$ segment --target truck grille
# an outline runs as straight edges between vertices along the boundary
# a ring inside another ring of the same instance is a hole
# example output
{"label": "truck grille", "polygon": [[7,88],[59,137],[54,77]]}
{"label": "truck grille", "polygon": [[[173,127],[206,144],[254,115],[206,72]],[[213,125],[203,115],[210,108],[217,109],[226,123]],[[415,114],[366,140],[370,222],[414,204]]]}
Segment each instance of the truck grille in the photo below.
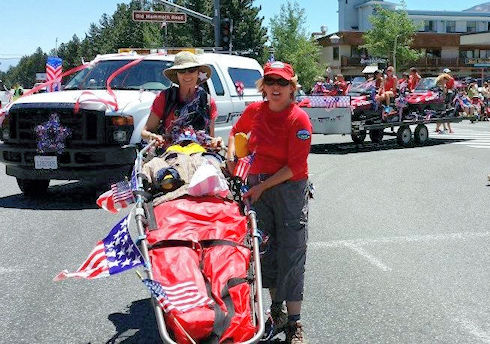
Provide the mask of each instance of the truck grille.
{"label": "truck grille", "polygon": [[37,142],[37,137],[35,133],[35,128],[39,125],[47,122],[53,113],[58,114],[61,126],[71,129],[71,134],[66,141],[66,148],[81,145],[96,145],[105,143],[105,125],[104,112],[95,110],[80,109],[78,113],[74,115],[73,108],[73,104],[20,104],[11,108],[9,112],[9,122],[10,138],[6,141],[9,143],[21,144],[30,147],[35,147]]}

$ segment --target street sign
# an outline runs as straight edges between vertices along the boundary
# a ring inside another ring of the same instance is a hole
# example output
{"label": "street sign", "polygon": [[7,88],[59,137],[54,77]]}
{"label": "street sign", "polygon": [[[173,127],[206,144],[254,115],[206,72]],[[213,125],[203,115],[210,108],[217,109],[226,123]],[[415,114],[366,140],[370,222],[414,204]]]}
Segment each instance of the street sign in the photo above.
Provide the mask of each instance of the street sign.
{"label": "street sign", "polygon": [[187,15],[185,13],[173,12],[149,11],[132,11],[132,20],[135,21],[163,22],[172,23],[186,23],[187,19]]}

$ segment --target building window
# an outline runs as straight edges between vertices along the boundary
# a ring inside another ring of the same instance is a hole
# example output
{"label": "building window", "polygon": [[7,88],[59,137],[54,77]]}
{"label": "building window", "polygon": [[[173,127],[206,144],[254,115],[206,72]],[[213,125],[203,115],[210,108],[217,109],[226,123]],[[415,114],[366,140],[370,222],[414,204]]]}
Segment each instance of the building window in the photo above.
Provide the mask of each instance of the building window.
{"label": "building window", "polygon": [[339,47],[333,47],[333,60],[338,60],[339,58]]}
{"label": "building window", "polygon": [[426,48],[426,56],[429,58],[440,58],[441,56],[441,50],[439,49],[432,49],[428,48],[427,50]]}
{"label": "building window", "polygon": [[435,22],[431,20],[425,20],[424,23],[424,31],[427,32],[434,32],[435,30]]}
{"label": "building window", "polygon": [[456,21],[447,21],[446,24],[446,32],[451,33],[457,32],[456,31]]}
{"label": "building window", "polygon": [[352,46],[351,49],[351,57],[357,57],[355,58],[366,57],[367,55],[367,50],[364,48],[360,48],[357,46]]}
{"label": "building window", "polygon": [[467,24],[467,32],[476,32],[477,26],[477,22],[475,21],[468,21]]}

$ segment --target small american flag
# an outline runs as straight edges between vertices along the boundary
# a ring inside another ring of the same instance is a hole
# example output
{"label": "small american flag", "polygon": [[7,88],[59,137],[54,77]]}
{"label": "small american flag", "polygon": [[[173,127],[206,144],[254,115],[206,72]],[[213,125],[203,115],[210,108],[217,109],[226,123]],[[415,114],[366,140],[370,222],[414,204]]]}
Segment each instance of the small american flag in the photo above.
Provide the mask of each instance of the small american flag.
{"label": "small american flag", "polygon": [[47,60],[46,66],[47,82],[55,80],[56,81],[48,86],[48,91],[52,92],[55,91],[59,91],[61,88],[62,63],[62,59],[58,57],[50,56]]}
{"label": "small american flag", "polygon": [[181,312],[185,312],[193,308],[206,305],[210,306],[214,305],[214,301],[207,296],[200,293],[195,283],[190,281],[173,285],[174,286],[164,286],[157,281],[149,279],[143,279],[142,281],[149,290],[151,294],[158,302],[160,306],[166,313],[175,310]]}
{"label": "small american flag", "polygon": [[54,278],[54,281],[60,281],[70,277],[79,278],[92,279],[110,276],[127,270],[143,264],[143,257],[131,238],[128,229],[130,215],[127,215],[113,227],[109,234],[103,240],[99,241],[86,260],[77,270],[76,272],[70,273],[65,269]]}
{"label": "small american flag", "polygon": [[254,154],[252,154],[245,157],[239,159],[238,162],[235,167],[233,175],[238,177],[245,181],[248,175],[249,171],[254,159]]}
{"label": "small american flag", "polygon": [[134,201],[134,196],[133,196],[131,184],[126,180],[116,183],[111,185],[111,189],[113,193],[113,199],[115,203],[125,201],[131,203],[135,202]]}
{"label": "small american flag", "polygon": [[270,55],[268,59],[269,64],[270,63],[275,62],[275,58],[273,53],[270,53]]}

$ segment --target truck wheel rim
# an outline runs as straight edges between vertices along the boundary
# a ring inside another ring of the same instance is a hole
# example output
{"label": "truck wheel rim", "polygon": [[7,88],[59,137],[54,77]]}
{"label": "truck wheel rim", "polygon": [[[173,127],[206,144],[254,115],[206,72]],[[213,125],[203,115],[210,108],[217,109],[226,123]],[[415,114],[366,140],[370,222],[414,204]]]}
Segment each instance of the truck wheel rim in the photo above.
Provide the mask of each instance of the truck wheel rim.
{"label": "truck wheel rim", "polygon": [[404,143],[409,143],[411,138],[411,134],[409,129],[407,128],[403,130],[402,137]]}
{"label": "truck wheel rim", "polygon": [[428,138],[428,132],[427,128],[423,127],[425,128],[421,128],[418,134],[419,141],[421,142],[425,142]]}

